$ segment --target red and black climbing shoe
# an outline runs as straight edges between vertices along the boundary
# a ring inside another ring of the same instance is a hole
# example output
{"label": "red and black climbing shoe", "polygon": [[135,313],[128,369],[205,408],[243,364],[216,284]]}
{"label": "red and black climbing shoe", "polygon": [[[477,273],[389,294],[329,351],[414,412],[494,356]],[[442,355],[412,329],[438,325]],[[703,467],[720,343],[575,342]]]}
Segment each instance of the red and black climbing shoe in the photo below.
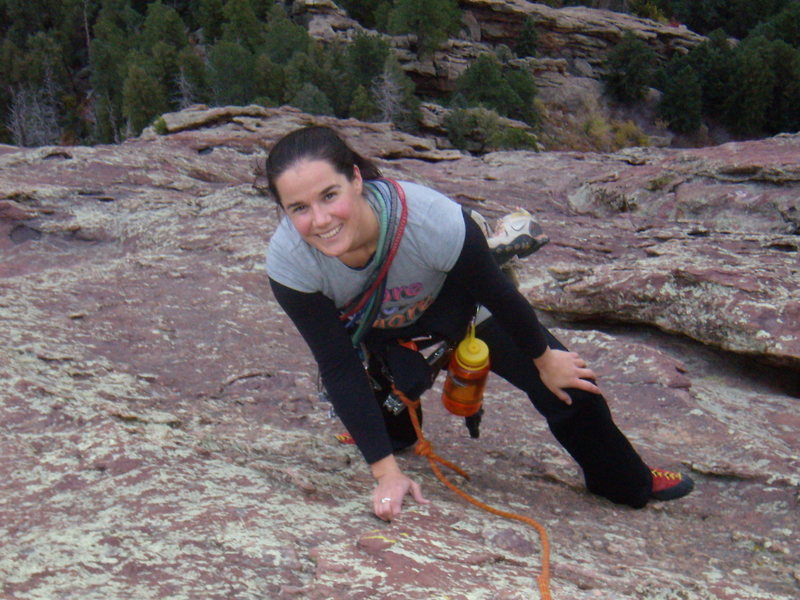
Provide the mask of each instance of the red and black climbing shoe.
{"label": "red and black climbing shoe", "polygon": [[652,487],[651,498],[662,501],[678,499],[690,493],[694,487],[694,483],[692,479],[686,475],[679,473],[657,468],[650,468],[653,480]]}

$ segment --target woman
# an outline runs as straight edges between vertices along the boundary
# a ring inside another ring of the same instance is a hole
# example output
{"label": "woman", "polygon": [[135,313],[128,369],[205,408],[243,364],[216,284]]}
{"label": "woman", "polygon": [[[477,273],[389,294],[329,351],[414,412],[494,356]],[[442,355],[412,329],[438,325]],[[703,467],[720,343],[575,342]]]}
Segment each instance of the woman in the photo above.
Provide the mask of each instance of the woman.
{"label": "woman", "polygon": [[319,366],[321,378],[338,415],[367,461],[377,482],[372,496],[375,515],[387,521],[399,514],[406,494],[425,504],[419,485],[402,473],[392,453],[414,442],[407,412],[390,415],[376,399],[357,347],[365,347],[384,356],[397,354],[397,340],[431,334],[455,342],[462,338],[479,303],[493,314],[477,331],[490,348],[492,370],[528,394],[535,407],[544,415],[553,434],[582,467],[588,490],[619,503],[642,508],[650,498],[671,499],[686,495],[694,485],[687,476],[647,467],[617,427],[586,363],[577,354],[566,350],[538,321],[530,305],[495,264],[482,231],[459,205],[433,190],[414,183],[384,181],[375,165],[352,150],[332,129],[313,126],[291,132],[274,145],[265,164],[270,192],[286,214],[269,243],[267,270],[274,295],[307,342]]}

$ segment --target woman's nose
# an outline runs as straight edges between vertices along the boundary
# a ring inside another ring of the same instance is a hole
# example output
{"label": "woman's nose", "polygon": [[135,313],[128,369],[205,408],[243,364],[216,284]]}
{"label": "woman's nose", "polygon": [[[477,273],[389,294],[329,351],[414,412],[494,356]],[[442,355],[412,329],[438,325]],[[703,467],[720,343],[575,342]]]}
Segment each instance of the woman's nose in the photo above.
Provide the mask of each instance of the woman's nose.
{"label": "woman's nose", "polygon": [[330,220],[330,216],[326,208],[318,204],[314,204],[312,207],[312,213],[313,225],[316,227],[325,226]]}

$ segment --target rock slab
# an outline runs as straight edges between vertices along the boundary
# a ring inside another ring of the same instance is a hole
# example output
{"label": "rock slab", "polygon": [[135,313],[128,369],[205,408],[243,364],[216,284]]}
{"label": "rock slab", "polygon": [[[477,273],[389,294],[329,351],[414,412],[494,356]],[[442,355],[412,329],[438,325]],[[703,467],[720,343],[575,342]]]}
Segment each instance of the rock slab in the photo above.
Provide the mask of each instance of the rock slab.
{"label": "rock slab", "polygon": [[[541,220],[552,242],[519,267],[523,290],[546,314],[592,316],[592,324],[556,327],[555,333],[593,365],[620,426],[650,464],[683,469],[697,479],[697,492],[682,500],[630,511],[586,494],[576,470],[524,397],[498,379],[490,380],[482,436],[476,441],[438,404],[438,388],[425,396],[425,430],[438,452],[472,474],[464,489],[492,505],[536,518],[545,526],[553,546],[552,590],[554,599],[642,599],[787,600],[798,595],[798,402],[786,374],[795,374],[797,235],[780,215],[794,206],[798,136],[689,152],[644,150],[620,155],[503,153],[477,158],[439,152],[428,143],[381,125],[312,117],[290,109],[197,109],[165,117],[170,134],[149,133],[115,147],[0,148],[0,400],[0,597],[10,600],[50,598],[219,599],[535,599],[541,548],[536,533],[468,506],[436,481],[420,457],[401,455],[403,468],[421,484],[432,505],[408,504],[402,517],[387,525],[369,512],[370,476],[353,447],[336,443],[340,428],[317,398],[313,359],[271,296],[262,267],[265,245],[278,220],[276,207],[254,189],[253,164],[279,135],[311,122],[336,125],[361,152],[377,156],[387,175],[431,184],[491,217],[525,205]],[[739,199],[742,213],[691,209],[686,199],[716,193]],[[644,322],[704,340],[703,346],[632,325]],[[673,182],[642,190],[633,181],[663,181]],[[755,363],[752,357],[782,362],[779,369]],[[746,348],[733,348],[735,340],[753,338]],[[747,334],[756,316],[759,333]]]}

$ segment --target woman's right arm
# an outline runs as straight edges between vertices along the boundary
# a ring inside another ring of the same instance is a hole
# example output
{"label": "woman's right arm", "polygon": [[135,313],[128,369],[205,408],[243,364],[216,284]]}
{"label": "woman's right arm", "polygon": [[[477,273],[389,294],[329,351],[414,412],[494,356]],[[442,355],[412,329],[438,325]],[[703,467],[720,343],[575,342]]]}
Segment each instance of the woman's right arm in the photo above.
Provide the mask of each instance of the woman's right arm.
{"label": "woman's right arm", "polygon": [[373,493],[373,511],[381,519],[390,520],[400,513],[405,494],[410,494],[419,503],[429,503],[422,495],[419,485],[401,472],[392,453],[392,448],[381,413],[362,363],[351,343],[350,338],[340,320],[338,311],[331,300],[320,293],[307,293],[296,291],[270,279],[271,288],[276,299],[294,323],[311,350],[319,368],[322,379],[337,415],[354,439],[359,449],[370,466],[377,483]]}
{"label": "woman's right arm", "polygon": [[371,464],[392,454],[392,448],[379,406],[376,401],[364,367],[339,317],[339,313],[332,300],[318,292],[310,293],[300,292],[269,279],[275,298],[293,322],[309,347],[317,363],[321,377],[337,415],[353,438],[366,461]]}

